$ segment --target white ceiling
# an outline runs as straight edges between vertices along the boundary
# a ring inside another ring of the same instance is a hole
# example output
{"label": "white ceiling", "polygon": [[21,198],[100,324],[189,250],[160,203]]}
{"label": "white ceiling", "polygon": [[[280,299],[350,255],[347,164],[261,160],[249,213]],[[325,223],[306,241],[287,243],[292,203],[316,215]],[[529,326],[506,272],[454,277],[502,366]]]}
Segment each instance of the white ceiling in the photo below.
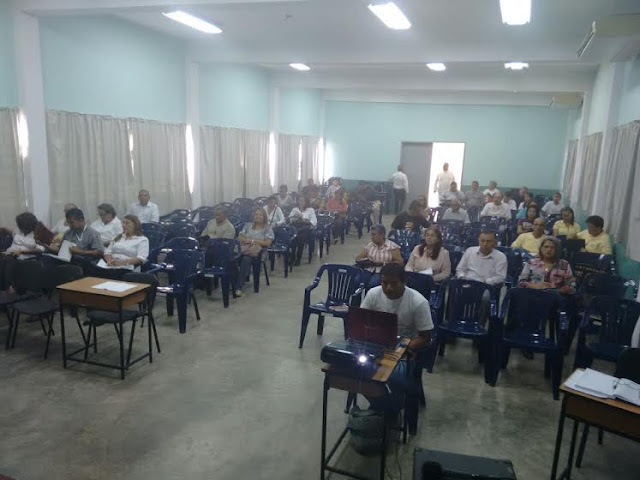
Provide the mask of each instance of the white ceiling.
{"label": "white ceiling", "polygon": [[[184,39],[188,44],[191,57],[198,62],[228,62],[258,65],[273,71],[274,84],[326,88],[329,94],[344,95],[350,91],[359,95],[376,92],[410,98],[435,96],[471,98],[472,94],[496,101],[496,95],[504,94],[505,101],[521,104],[523,98],[536,98],[535,104],[548,104],[555,92],[581,92],[589,89],[598,64],[611,59],[611,50],[620,47],[614,44],[608,49],[592,49],[587,59],[578,60],[576,51],[592,22],[611,14],[640,13],[640,0],[532,0],[532,17],[530,25],[508,26],[501,23],[499,0],[396,0],[411,22],[412,29],[404,31],[388,30],[368,9],[366,0],[72,0],[20,0],[25,9],[40,14],[113,14],[132,22]],[[177,7],[213,22],[224,30],[221,35],[201,34],[165,18],[160,12]],[[511,60],[530,61],[530,70],[523,72],[505,71],[501,63]],[[447,62],[448,70],[442,73],[430,72],[423,65],[428,61]],[[305,62],[313,68],[311,72],[293,72],[286,66],[291,62]]]}

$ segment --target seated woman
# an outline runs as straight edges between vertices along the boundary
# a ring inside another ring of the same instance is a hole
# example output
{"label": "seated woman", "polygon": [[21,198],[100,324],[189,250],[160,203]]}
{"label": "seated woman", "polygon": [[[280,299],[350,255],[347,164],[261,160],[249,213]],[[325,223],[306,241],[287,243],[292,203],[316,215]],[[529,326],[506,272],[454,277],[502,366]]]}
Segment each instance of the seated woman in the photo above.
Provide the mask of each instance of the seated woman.
{"label": "seated woman", "polygon": [[400,247],[392,241],[386,239],[386,228],[381,224],[376,224],[371,227],[370,236],[371,240],[356,257],[356,263],[361,263],[363,271],[367,272],[364,282],[368,289],[380,285],[380,270],[385,264],[392,263],[396,263],[402,266],[404,262],[400,252]]}
{"label": "seated woman", "polygon": [[289,216],[289,223],[294,226],[295,226],[298,232],[296,240],[295,266],[300,265],[304,247],[308,242],[311,229],[317,226],[317,218],[314,209],[308,206],[307,198],[303,195],[298,196],[298,206],[293,208]]}
{"label": "seated woman", "polygon": [[451,273],[451,266],[449,253],[442,245],[442,232],[435,226],[431,226],[425,230],[423,243],[415,247],[412,252],[405,268],[406,271],[415,272],[421,272],[427,270],[431,270],[434,281],[439,282],[450,277]]}
{"label": "seated woman", "polygon": [[534,231],[534,220],[540,217],[538,205],[534,202],[528,206],[526,217],[518,220],[517,227],[517,235]]}
{"label": "seated woman", "polygon": [[569,262],[560,258],[561,250],[561,245],[559,240],[554,237],[546,237],[541,243],[539,253],[539,258],[532,258],[525,265],[519,278],[518,287],[538,289],[556,289],[559,293],[568,294],[574,294],[576,291],[576,282],[571,269]]}
{"label": "seated woman", "polygon": [[342,190],[336,190],[333,195],[329,200],[327,204],[327,209],[334,217],[334,222],[332,227],[333,243],[336,244],[343,230],[348,206],[344,199]]}
{"label": "seated woman", "polygon": [[562,219],[554,223],[552,230],[554,236],[562,235],[569,239],[573,239],[577,238],[577,234],[581,231],[581,227],[579,223],[575,222],[574,216],[574,212],[571,207],[566,207],[561,210]]}
{"label": "seated woman", "polygon": [[247,222],[240,233],[238,239],[241,245],[242,253],[240,260],[239,274],[235,286],[235,297],[242,296],[246,279],[250,272],[252,264],[254,259],[259,256],[263,248],[269,247],[272,243],[274,238],[274,234],[272,228],[268,225],[265,212],[261,207],[256,207],[253,212],[253,222]]}
{"label": "seated woman", "polygon": [[586,221],[587,229],[578,233],[577,238],[585,240],[585,250],[586,252],[612,255],[612,248],[608,233],[604,231],[604,219],[596,214],[587,218]]}
{"label": "seated woman", "polygon": [[[132,271],[140,271],[140,267],[146,262],[149,254],[149,240],[142,232],[140,220],[134,215],[126,215],[121,222],[123,232],[114,239],[105,250],[104,257],[104,261],[108,270],[114,270],[109,273],[104,273],[100,276],[108,276],[112,278],[118,278],[125,273]],[[99,268],[103,263],[98,263]]]}
{"label": "seated woman", "polygon": [[38,221],[33,213],[25,212],[20,214],[15,218],[17,229],[13,234],[13,240],[11,246],[3,253],[6,255],[12,255],[20,260],[24,259],[33,258],[35,255],[43,252],[45,248],[37,244],[34,234]]}
{"label": "seated woman", "polygon": [[523,197],[523,201],[519,204],[518,209],[516,216],[516,220],[517,219],[525,218],[526,216],[529,205],[534,201],[530,193],[526,192]]}
{"label": "seated woman", "polygon": [[268,203],[265,209],[268,224],[272,228],[283,225],[287,222],[281,209],[277,204],[277,200],[275,196],[270,196],[268,199]]}

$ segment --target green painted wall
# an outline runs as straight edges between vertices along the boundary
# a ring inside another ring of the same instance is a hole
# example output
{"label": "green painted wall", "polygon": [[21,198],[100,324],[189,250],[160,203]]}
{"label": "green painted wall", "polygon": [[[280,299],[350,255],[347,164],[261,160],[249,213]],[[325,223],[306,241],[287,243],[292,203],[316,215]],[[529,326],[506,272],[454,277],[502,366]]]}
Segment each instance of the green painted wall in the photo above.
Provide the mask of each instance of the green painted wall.
{"label": "green painted wall", "polygon": [[18,103],[18,95],[16,73],[14,33],[12,19],[12,9],[10,0],[0,0],[0,106],[16,106]]}

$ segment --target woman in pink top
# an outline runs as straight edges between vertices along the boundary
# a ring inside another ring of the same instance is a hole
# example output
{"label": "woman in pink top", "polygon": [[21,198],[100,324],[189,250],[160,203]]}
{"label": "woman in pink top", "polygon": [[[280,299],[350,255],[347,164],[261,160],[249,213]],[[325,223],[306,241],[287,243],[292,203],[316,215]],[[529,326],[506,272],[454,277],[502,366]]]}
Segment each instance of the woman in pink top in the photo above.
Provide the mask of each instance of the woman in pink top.
{"label": "woman in pink top", "polygon": [[428,269],[432,269],[432,274],[434,281],[439,282],[448,278],[451,274],[451,266],[449,253],[442,245],[442,233],[436,226],[430,226],[425,232],[423,243],[415,247],[404,270],[415,272],[420,272]]}

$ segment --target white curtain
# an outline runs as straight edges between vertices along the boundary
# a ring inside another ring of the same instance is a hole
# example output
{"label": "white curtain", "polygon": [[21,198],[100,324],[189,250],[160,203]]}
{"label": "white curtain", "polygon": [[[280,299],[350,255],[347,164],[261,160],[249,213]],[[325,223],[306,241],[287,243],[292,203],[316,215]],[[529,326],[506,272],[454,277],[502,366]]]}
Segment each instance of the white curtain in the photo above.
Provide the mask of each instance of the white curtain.
{"label": "white curtain", "polygon": [[15,228],[15,219],[16,215],[26,210],[27,206],[23,170],[23,163],[19,152],[18,133],[18,128],[17,124],[19,111],[15,108],[0,108],[0,170],[2,174],[0,178],[0,226],[11,229]]}
{"label": "white curtain", "polygon": [[92,219],[96,216],[96,207],[101,203],[112,203],[120,216],[124,215],[127,203],[132,200],[132,193],[134,186],[128,142],[127,120],[103,116],[81,114],[47,110],[46,122],[51,192],[51,212],[53,221],[61,217],[64,204],[73,202],[84,211],[87,220]]}
{"label": "white curtain", "polygon": [[149,190],[153,202],[157,204],[161,214],[180,208],[191,209],[191,198],[188,181],[186,146],[186,126],[182,124],[170,124],[147,120],[137,119],[128,119],[132,142],[132,148],[131,152],[135,182],[135,191],[131,191],[131,196],[136,197],[139,189]]}
{"label": "white curtain", "polygon": [[305,186],[308,179],[312,178],[317,185],[320,181],[319,158],[319,154],[318,150],[319,144],[319,138],[310,136],[302,136],[301,161],[301,181]]}
{"label": "white curtain", "polygon": [[596,184],[596,180],[602,144],[603,135],[601,131],[588,136],[584,137],[584,146],[581,157],[577,161],[582,165],[581,176],[577,186],[579,189],[579,204],[583,210],[590,214],[592,210]]}
{"label": "white curtain", "polygon": [[201,160],[200,179],[202,204],[212,206],[223,201],[232,202],[235,198],[244,196],[244,131],[240,129],[206,126],[200,126],[200,141],[201,145],[200,154]]}
{"label": "white curtain", "polygon": [[574,177],[577,153],[578,146],[579,140],[568,140],[567,152],[566,167],[564,174],[563,185],[563,195],[565,198],[569,198],[572,189]]}
{"label": "white curtain", "polygon": [[273,190],[270,179],[269,137],[269,133],[261,131],[248,130],[244,132],[244,155],[245,177],[245,197],[252,198],[260,196],[268,196],[272,194]]}
{"label": "white curtain", "polygon": [[297,191],[299,180],[298,175],[300,163],[300,152],[302,137],[298,135],[279,134],[278,143],[278,150],[276,170],[276,182],[277,186],[283,185],[287,185],[289,191]]}

